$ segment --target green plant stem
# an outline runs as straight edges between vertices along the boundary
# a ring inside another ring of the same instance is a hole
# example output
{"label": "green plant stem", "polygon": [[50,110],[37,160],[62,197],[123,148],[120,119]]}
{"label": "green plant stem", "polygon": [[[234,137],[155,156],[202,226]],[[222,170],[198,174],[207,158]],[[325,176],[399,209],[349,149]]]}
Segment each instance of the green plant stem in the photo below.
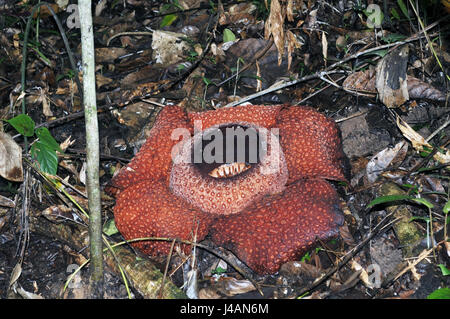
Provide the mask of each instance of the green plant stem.
{"label": "green plant stem", "polygon": [[92,298],[102,298],[104,293],[103,268],[102,224],[101,219],[101,206],[99,176],[99,140],[95,80],[95,61],[91,1],[89,0],[79,0],[78,3],[81,27],[82,62],[83,72],[83,88],[86,134],[87,168],[87,182],[88,203],[90,215],[89,222],[91,270],[90,282]]}

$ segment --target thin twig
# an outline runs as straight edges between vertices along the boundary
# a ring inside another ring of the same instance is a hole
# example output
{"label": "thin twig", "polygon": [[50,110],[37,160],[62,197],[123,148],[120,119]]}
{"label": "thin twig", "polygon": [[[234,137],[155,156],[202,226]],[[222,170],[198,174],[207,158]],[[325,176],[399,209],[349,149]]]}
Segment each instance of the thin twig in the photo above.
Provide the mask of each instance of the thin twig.
{"label": "thin twig", "polygon": [[[245,271],[240,267],[234,263],[227,257],[218,252],[214,249],[208,246],[194,242],[193,241],[176,239],[176,243],[192,245],[203,249],[223,260],[233,268],[240,274],[251,282],[257,291],[263,296],[263,292],[262,291],[259,284]],[[122,244],[144,241],[170,241],[174,240],[173,238],[159,237],[143,237],[141,238],[136,238],[127,240]]]}
{"label": "thin twig", "polygon": [[244,65],[241,70],[238,71],[234,74],[228,78],[216,85],[218,87],[219,87],[236,77],[241,73],[246,71],[248,69],[259,59],[260,59],[265,56],[265,55],[272,46],[274,42],[272,37],[271,36],[270,40],[265,47],[258,51],[252,61]]}
{"label": "thin twig", "polygon": [[143,35],[149,36],[153,35],[153,32],[145,31],[140,31],[136,32],[121,32],[114,35],[110,37],[107,41],[106,46],[109,46],[110,42],[114,39],[121,36],[129,35],[140,36],[145,36]]}
{"label": "thin twig", "polygon": [[447,116],[447,119],[445,123],[443,124],[431,134],[426,138],[427,143],[428,142],[432,139],[442,130],[450,124],[450,116]]}
{"label": "thin twig", "polygon": [[167,260],[160,288],[158,298],[161,299],[163,295],[165,280],[167,276],[169,266],[170,262],[173,252],[174,247],[176,240],[177,239],[173,239],[168,256],[167,255]]}
{"label": "thin twig", "polygon": [[395,211],[385,216],[366,237],[365,239],[361,241],[358,245],[353,248],[343,256],[339,262],[322,276],[321,278],[317,280],[307,287],[304,288],[297,293],[300,297],[301,296],[310,291],[316,288],[325,281],[336,272],[338,271],[352,258],[376,235],[383,229],[385,225],[393,215]]}
{"label": "thin twig", "polygon": [[[311,80],[311,79],[320,78],[324,79],[324,75],[327,75],[335,73],[342,73],[342,71],[332,71],[335,69],[345,63],[349,61],[357,58],[363,55],[371,53],[376,51],[390,48],[392,50],[401,45],[421,39],[425,35],[422,35],[423,31],[421,31],[416,34],[402,41],[398,41],[394,43],[387,44],[379,46],[355,53],[331,65],[323,70],[307,76],[291,81],[282,83],[271,87],[267,89],[248,96],[240,99],[240,100],[230,103],[223,107],[232,107],[236,106],[260,96],[303,82]],[[426,31],[436,26],[442,21],[448,18],[448,16],[443,18],[428,26],[425,30]],[[348,91],[349,93],[356,94],[354,93],[361,94],[353,91]],[[335,85],[334,83],[330,85]]]}

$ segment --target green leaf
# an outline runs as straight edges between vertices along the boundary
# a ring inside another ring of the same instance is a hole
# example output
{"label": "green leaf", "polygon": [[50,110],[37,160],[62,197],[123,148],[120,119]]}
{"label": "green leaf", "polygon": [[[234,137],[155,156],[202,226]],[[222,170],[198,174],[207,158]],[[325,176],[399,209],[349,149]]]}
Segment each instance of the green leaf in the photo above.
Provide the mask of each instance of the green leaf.
{"label": "green leaf", "polygon": [[165,15],[161,22],[160,25],[161,28],[167,26],[169,26],[178,18],[177,15],[173,14]]}
{"label": "green leaf", "polygon": [[433,204],[422,198],[416,198],[409,195],[388,195],[386,196],[382,196],[375,199],[370,202],[367,207],[370,208],[377,205],[390,202],[407,200],[416,202],[417,203],[422,204],[426,206],[430,209],[434,207]]}
{"label": "green leaf", "polygon": [[55,150],[50,147],[46,144],[40,141],[37,141],[32,145],[31,150],[32,155],[38,162],[42,171],[53,175],[56,175],[58,163],[58,158]]}
{"label": "green leaf", "polygon": [[390,202],[398,201],[409,200],[414,198],[408,195],[388,195],[386,196],[382,196],[375,199],[370,202],[367,207],[370,208],[377,205]]}
{"label": "green leaf", "polygon": [[410,218],[409,221],[420,220],[422,220],[428,223],[430,220],[430,218],[428,217],[416,216],[414,216]]}
{"label": "green leaf", "polygon": [[10,124],[21,134],[25,136],[30,137],[34,135],[35,122],[28,115],[24,114],[21,114],[7,121]]}
{"label": "green leaf", "polygon": [[388,53],[388,49],[379,49],[381,50],[377,50],[363,54],[363,56],[365,55],[369,56],[372,55],[376,55],[381,57],[382,58]]}
{"label": "green leaf", "polygon": [[430,209],[431,209],[435,206],[434,205],[430,203],[430,202],[423,198],[412,198],[412,200],[416,202],[424,205]]}
{"label": "green leaf", "polygon": [[212,81],[207,78],[203,76],[202,78],[204,83],[208,86],[209,85],[213,83]]}
{"label": "green leaf", "polygon": [[447,201],[443,208],[443,210],[444,214],[448,214],[448,213],[450,210],[450,200],[448,201]]}
{"label": "green leaf", "polygon": [[450,288],[441,288],[434,291],[429,295],[428,294],[427,299],[450,299]]}
{"label": "green leaf", "polygon": [[40,127],[35,130],[36,135],[42,143],[46,144],[52,149],[56,151],[62,152],[62,151],[58,143],[53,137],[50,132],[46,127]]}
{"label": "green leaf", "polygon": [[398,4],[403,14],[406,18],[410,19],[409,13],[407,8],[404,2],[402,1],[404,0],[397,0],[397,4]]}
{"label": "green leaf", "polygon": [[235,41],[236,39],[236,37],[233,32],[229,29],[225,28],[223,34],[223,40],[224,44],[226,42]]}
{"label": "green leaf", "polygon": [[118,233],[119,232],[115,224],[114,219],[110,219],[104,224],[103,229],[103,231],[106,235],[111,236]]}
{"label": "green leaf", "polygon": [[386,36],[381,37],[381,41],[382,40],[387,43],[393,43],[399,41],[401,41],[407,38],[405,35],[393,33],[394,34],[389,34]]}
{"label": "green leaf", "polygon": [[215,274],[220,275],[226,272],[226,269],[221,268],[223,267],[218,267],[214,270],[212,270],[212,274]]}
{"label": "green leaf", "polygon": [[310,261],[311,257],[310,253],[308,251],[301,259],[302,262],[309,261]]}
{"label": "green leaf", "polygon": [[440,268],[443,276],[447,276],[450,275],[450,269],[446,268],[447,267],[443,264],[440,264],[438,265]]}
{"label": "green leaf", "polygon": [[178,64],[176,68],[178,71],[181,71],[186,69],[186,66],[183,64]]}
{"label": "green leaf", "polygon": [[400,20],[400,16],[396,9],[394,8],[392,8],[391,11],[391,13],[393,17],[394,18],[398,20]]}

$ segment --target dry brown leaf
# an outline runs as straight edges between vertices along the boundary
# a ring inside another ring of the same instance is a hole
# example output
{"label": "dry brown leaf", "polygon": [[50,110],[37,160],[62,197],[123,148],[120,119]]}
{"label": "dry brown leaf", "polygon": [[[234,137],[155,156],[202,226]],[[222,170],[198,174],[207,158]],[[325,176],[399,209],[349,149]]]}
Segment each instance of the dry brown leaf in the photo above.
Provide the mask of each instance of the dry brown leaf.
{"label": "dry brown leaf", "polygon": [[[8,198],[1,195],[0,196],[0,206],[13,208],[14,206],[15,208],[15,202]],[[0,227],[1,229],[1,225]]]}
{"label": "dry brown leaf", "polygon": [[[404,136],[410,141],[415,149],[420,152],[421,151],[430,150],[434,148],[419,134],[414,130],[404,121],[399,117],[397,117],[397,125],[401,131]],[[448,164],[450,161],[450,151],[444,148],[441,153],[439,150],[433,157],[437,161],[442,164]]]}
{"label": "dry brown leaf", "polygon": [[60,147],[63,152],[69,147],[73,145],[75,143],[76,139],[72,140],[71,141],[71,136],[68,137],[68,138],[61,143],[60,142]]}
{"label": "dry brown leaf", "polygon": [[[347,76],[343,83],[343,88],[349,90],[367,93],[376,93],[375,81],[376,79],[376,71],[374,68],[370,68],[364,71],[355,72]],[[431,86],[431,85],[416,78],[411,76],[407,76],[407,88],[408,94],[410,99],[426,99],[440,101],[445,101],[446,97],[444,93]]]}
{"label": "dry brown leaf", "polygon": [[95,51],[95,62],[98,63],[110,63],[121,56],[122,56],[128,53],[127,49],[115,47],[105,47],[103,48],[96,48]]}
{"label": "dry brown leaf", "polygon": [[79,221],[79,220],[76,214],[74,214],[72,209],[64,205],[55,205],[49,207],[42,211],[42,215],[49,220],[55,223],[58,223],[66,221]]}
{"label": "dry brown leaf", "polygon": [[355,240],[349,229],[347,224],[345,224],[339,228],[339,233],[344,243],[350,246],[354,246],[355,244]]}
{"label": "dry brown leaf", "polygon": [[407,86],[407,76],[406,74],[409,51],[409,47],[406,45],[391,52],[385,56],[377,65],[376,86],[380,99],[386,106],[390,108],[397,107],[409,100],[409,96]]}
{"label": "dry brown leaf", "polygon": [[5,133],[0,132],[0,176],[8,180],[13,181],[19,182],[23,181],[22,154],[22,150],[20,146],[15,142],[11,136]]}
{"label": "dry brown leaf", "polygon": [[231,277],[224,277],[220,278],[216,285],[216,289],[222,293],[228,296],[232,296],[236,295],[241,294],[255,290],[255,288],[252,283],[248,280],[239,280],[235,278]]}
{"label": "dry brown leaf", "polygon": [[323,30],[322,33],[322,54],[324,59],[324,63],[326,64],[328,55],[328,43],[325,32]]}
{"label": "dry brown leaf", "polygon": [[284,52],[284,47],[285,43],[284,38],[284,32],[283,27],[285,15],[285,10],[280,4],[279,0],[272,0],[270,7],[270,13],[265,25],[265,39],[268,40],[272,34],[276,46],[278,51],[278,65],[281,65],[282,59]]}
{"label": "dry brown leaf", "polygon": [[292,58],[293,54],[295,48],[301,48],[302,45],[301,44],[297,39],[295,35],[289,30],[286,33],[287,46],[288,64],[288,69],[289,71],[292,62]]}
{"label": "dry brown leaf", "polygon": [[229,7],[228,12],[220,11],[219,18],[219,24],[221,25],[236,24],[241,23],[245,25],[254,24],[255,22],[255,16],[253,13],[258,9],[255,5],[251,3],[239,3]]}
{"label": "dry brown leaf", "polygon": [[376,93],[375,82],[376,75],[376,71],[374,68],[370,68],[364,71],[355,72],[351,74],[344,80],[343,84],[343,88],[346,89],[361,92],[372,93]]}
{"label": "dry brown leaf", "polygon": [[446,97],[444,93],[431,86],[431,85],[418,79],[414,77],[408,76],[407,79],[407,85],[408,89],[409,97],[415,99],[423,98],[425,99],[441,101],[445,101]]}
{"label": "dry brown leaf", "polygon": [[107,0],[100,0],[95,7],[95,16],[97,17],[101,15],[102,11],[106,8],[107,4]]}
{"label": "dry brown leaf", "polygon": [[53,112],[51,110],[49,102],[47,96],[46,91],[48,90],[42,90],[41,88],[40,93],[40,99],[42,103],[43,110],[43,114],[47,117],[51,117],[53,116]]}
{"label": "dry brown leaf", "polygon": [[293,4],[293,0],[288,0],[286,11],[286,14],[288,21],[292,22],[294,21]]}
{"label": "dry brown leaf", "polygon": [[404,158],[408,149],[408,146],[405,141],[402,141],[398,143],[392,148],[390,147],[385,148],[374,156],[372,158],[368,163],[366,167],[366,172],[368,180],[372,184],[378,177],[392,162],[396,157],[400,157]]}
{"label": "dry brown leaf", "polygon": [[99,73],[97,73],[95,77],[96,77],[96,83],[98,88],[102,88],[101,87],[112,83],[114,81],[110,78],[106,77]]}
{"label": "dry brown leaf", "polygon": [[356,262],[353,258],[351,262],[350,262],[352,270],[356,271],[360,271],[360,273],[359,277],[366,287],[371,288],[375,287],[374,286],[369,277],[369,275],[367,271],[357,262]]}

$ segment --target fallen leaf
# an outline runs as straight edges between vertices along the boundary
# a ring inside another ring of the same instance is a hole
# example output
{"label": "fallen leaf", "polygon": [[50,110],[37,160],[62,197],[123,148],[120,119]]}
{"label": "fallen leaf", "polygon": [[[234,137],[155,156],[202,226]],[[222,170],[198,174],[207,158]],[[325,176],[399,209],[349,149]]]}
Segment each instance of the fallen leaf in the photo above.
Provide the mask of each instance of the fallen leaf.
{"label": "fallen leaf", "polygon": [[284,46],[285,44],[283,27],[285,14],[283,9],[278,0],[272,0],[270,6],[270,13],[265,25],[265,39],[268,40],[272,34],[275,45],[278,50],[278,65],[281,65],[283,54],[284,56]]}
{"label": "fallen leaf", "polygon": [[5,133],[0,132],[0,176],[8,180],[12,181],[19,182],[23,181],[22,154],[22,150],[20,146],[13,140],[11,136]]}
{"label": "fallen leaf", "polygon": [[189,51],[190,49],[189,45],[183,40],[186,36],[184,35],[185,34],[158,30],[153,32],[152,42],[153,56],[156,65],[165,67],[178,62],[182,60],[185,53]]}
{"label": "fallen leaf", "polygon": [[327,60],[328,55],[327,50],[328,52],[328,43],[325,32],[322,32],[322,53],[324,60],[325,65]]}
{"label": "fallen leaf", "polygon": [[398,143],[392,148],[388,147],[384,149],[378,153],[374,156],[372,158],[368,163],[366,167],[366,172],[368,180],[371,183],[375,182],[379,175],[390,165],[394,158],[398,156],[403,156],[407,153],[408,147],[404,140]]}
{"label": "fallen leaf", "polygon": [[[397,125],[401,131],[404,136],[410,141],[415,149],[420,152],[427,150],[432,150],[433,148],[423,137],[414,130],[404,121],[399,117],[397,117]],[[433,157],[437,161],[442,164],[448,164],[450,161],[450,151],[446,149],[442,149],[441,151],[437,151]]]}
{"label": "fallen leaf", "polygon": [[398,107],[408,100],[409,100],[409,96],[407,86],[407,75],[406,75],[409,50],[409,46],[404,46],[391,52],[385,56],[377,65],[376,82],[376,87],[381,101],[389,108]]}
{"label": "fallen leaf", "polygon": [[13,208],[15,207],[15,202],[10,199],[1,195],[0,196],[0,206],[8,207]]}
{"label": "fallen leaf", "polygon": [[432,100],[441,101],[445,101],[446,97],[444,93],[435,88],[429,84],[414,77],[408,76],[407,79],[407,84],[409,96],[410,98],[417,99],[422,98]]}

